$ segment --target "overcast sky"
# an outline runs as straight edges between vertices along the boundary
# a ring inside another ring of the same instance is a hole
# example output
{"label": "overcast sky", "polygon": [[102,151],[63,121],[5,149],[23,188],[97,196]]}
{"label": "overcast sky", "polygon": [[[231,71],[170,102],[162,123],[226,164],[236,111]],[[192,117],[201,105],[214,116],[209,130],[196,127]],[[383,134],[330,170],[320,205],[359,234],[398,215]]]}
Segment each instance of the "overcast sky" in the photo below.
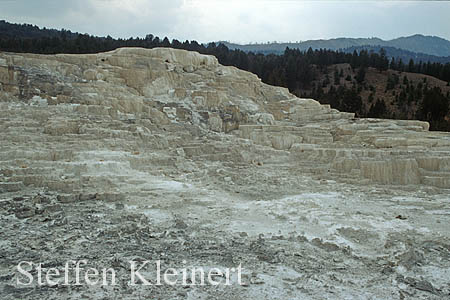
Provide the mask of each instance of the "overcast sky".
{"label": "overcast sky", "polygon": [[238,43],[280,41],[298,41],[312,39],[344,37],[377,37],[388,39],[415,34],[436,35],[450,40],[450,1],[311,1],[289,0],[112,0],[0,0],[0,18],[10,22],[35,24],[42,27],[70,30],[102,36],[110,35],[114,37],[143,37],[149,33],[162,37],[167,36],[171,39],[175,38],[183,41],[187,39],[202,42],[225,40]]}

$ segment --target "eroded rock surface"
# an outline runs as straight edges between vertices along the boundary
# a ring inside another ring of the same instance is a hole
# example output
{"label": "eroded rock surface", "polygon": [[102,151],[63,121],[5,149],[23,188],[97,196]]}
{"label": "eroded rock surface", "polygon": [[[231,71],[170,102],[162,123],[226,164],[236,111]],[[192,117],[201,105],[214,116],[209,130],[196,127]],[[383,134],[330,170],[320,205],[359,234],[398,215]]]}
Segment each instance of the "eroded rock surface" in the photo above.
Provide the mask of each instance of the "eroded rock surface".
{"label": "eroded rock surface", "polygon": [[[283,88],[268,86],[250,73],[219,65],[214,57],[182,50],[122,48],[111,52],[92,55],[40,55],[0,53],[0,251],[0,299],[115,299],[157,298],[162,299],[340,299],[356,298],[441,299],[450,296],[450,203],[450,133],[429,132],[427,122],[371,119],[355,119],[353,114],[336,111],[311,99],[298,99]],[[246,286],[145,287],[128,285],[127,261],[132,259],[164,260],[167,267],[178,266],[183,261],[192,266],[223,267],[244,266]],[[17,286],[16,265],[21,261],[41,262],[48,266],[62,266],[66,260],[87,259],[92,266],[115,267],[123,281],[116,287]]]}

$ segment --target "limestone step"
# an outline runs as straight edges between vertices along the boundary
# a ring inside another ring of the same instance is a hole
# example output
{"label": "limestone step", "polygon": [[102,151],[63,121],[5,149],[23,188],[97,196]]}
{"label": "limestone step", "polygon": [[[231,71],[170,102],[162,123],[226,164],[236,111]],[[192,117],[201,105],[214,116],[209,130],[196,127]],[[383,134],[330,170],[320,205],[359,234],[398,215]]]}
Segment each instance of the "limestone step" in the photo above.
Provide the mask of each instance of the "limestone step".
{"label": "limestone step", "polygon": [[184,146],[182,147],[185,153],[186,157],[195,157],[203,155],[211,154],[224,153],[228,153],[229,149],[229,145],[211,144],[189,144],[189,146]]}
{"label": "limestone step", "polygon": [[0,174],[6,177],[10,177],[20,175],[18,176],[31,175],[44,174],[48,174],[54,171],[55,169],[56,168],[46,167],[30,167],[26,166],[17,168],[12,168],[12,166],[8,164],[8,168],[1,168],[0,170]]}
{"label": "limestone step", "polygon": [[352,172],[336,172],[336,170],[331,170],[327,175],[325,178],[335,180],[339,182],[346,183],[360,183],[364,180],[365,180],[370,183],[370,180],[366,179],[363,178],[359,169],[354,169],[350,171]]}
{"label": "limestone step", "polygon": [[334,139],[332,135],[328,133],[328,134],[321,133],[323,134],[309,135],[304,135],[304,141],[305,143],[316,144],[329,144],[333,143]]}
{"label": "limestone step", "polygon": [[449,188],[450,190],[450,176],[424,176],[423,179],[423,184],[428,185],[429,185],[441,188]]}
{"label": "limestone step", "polygon": [[54,150],[40,151],[36,149],[34,150],[22,150],[13,150],[2,152],[0,156],[0,161],[6,161],[19,160],[17,159],[23,160],[38,161],[36,160],[50,161],[65,160],[69,160],[73,159],[74,155],[73,151],[71,149],[63,150]]}
{"label": "limestone step", "polygon": [[19,182],[0,182],[0,193],[12,192],[16,192],[20,191],[24,189],[24,185],[22,182],[18,181]]}
{"label": "limestone step", "polygon": [[445,177],[450,178],[450,171],[431,171],[421,168],[419,168],[419,171],[422,176],[427,177],[425,176],[432,177]]}
{"label": "limestone step", "polygon": [[441,153],[440,156],[427,156],[417,157],[416,160],[418,163],[420,168],[424,170],[433,171],[450,171],[450,153]]}
{"label": "limestone step", "polygon": [[226,153],[218,153],[199,155],[194,158],[201,160],[206,161],[222,161],[220,162],[234,161],[237,159],[236,155],[228,152]]}

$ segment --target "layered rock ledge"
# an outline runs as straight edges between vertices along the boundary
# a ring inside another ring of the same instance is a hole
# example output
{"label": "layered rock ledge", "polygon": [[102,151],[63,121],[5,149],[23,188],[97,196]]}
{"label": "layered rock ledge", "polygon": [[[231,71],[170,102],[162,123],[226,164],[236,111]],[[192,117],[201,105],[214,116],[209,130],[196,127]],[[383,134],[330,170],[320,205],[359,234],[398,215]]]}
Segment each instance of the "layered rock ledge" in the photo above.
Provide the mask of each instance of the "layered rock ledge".
{"label": "layered rock ledge", "polygon": [[[111,52],[89,55],[24,55],[1,53],[0,58],[0,77],[2,105],[2,138],[8,142],[12,133],[17,140],[21,135],[29,144],[22,144],[30,151],[21,153],[17,146],[13,150],[15,159],[32,160],[41,154],[31,151],[34,145],[45,146],[44,140],[61,140],[70,138],[83,140],[111,137],[129,139],[131,134],[138,135],[141,144],[158,138],[161,149],[179,148],[191,154],[198,145],[190,145],[190,141],[211,131],[227,133],[235,137],[234,144],[246,143],[237,138],[249,140],[253,144],[289,152],[293,162],[302,169],[313,161],[316,167],[314,173],[330,178],[390,184],[422,184],[445,188],[450,188],[450,133],[428,132],[428,123],[417,121],[367,119],[355,119],[353,114],[340,112],[311,99],[299,99],[285,89],[264,84],[254,75],[234,68],[218,65],[217,58],[183,50],[157,48],[151,49],[122,48]],[[164,127],[184,127],[179,137],[155,136],[155,132]],[[35,130],[36,144],[22,132],[24,128]],[[217,154],[216,149],[207,147],[197,150],[204,155]],[[12,189],[20,185],[2,183],[2,189]],[[13,177],[13,182],[30,183]],[[76,148],[70,146],[71,153],[76,152]]]}

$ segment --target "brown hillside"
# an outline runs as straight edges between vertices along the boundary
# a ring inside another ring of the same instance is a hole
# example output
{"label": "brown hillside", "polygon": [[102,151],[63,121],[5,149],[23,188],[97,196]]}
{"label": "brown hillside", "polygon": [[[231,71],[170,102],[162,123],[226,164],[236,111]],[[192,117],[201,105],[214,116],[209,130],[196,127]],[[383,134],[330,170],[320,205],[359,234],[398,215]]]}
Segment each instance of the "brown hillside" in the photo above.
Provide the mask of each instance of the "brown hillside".
{"label": "brown hillside", "polygon": [[[359,68],[354,69],[347,63],[343,64],[336,64],[329,67],[324,72],[317,68],[315,70],[316,80],[314,80],[311,89],[301,91],[301,94],[308,95],[312,95],[314,88],[322,88],[324,94],[329,92],[332,86],[336,89],[342,86],[348,89],[354,88],[362,99],[362,104],[361,111],[356,114],[363,117],[368,116],[370,108],[378,99],[385,103],[386,109],[386,114],[381,117],[400,119],[415,119],[419,118],[418,112],[423,99],[423,93],[425,86],[429,89],[436,87],[440,88],[443,95],[449,97],[450,91],[450,87],[448,83],[431,76],[415,73],[394,71],[390,69],[386,71],[380,71],[371,67],[367,68],[363,82],[358,83],[356,79],[358,74]],[[447,114],[446,119],[450,123],[450,114]],[[338,85],[335,79],[337,71],[338,77]],[[315,96],[321,101],[320,97]],[[388,85],[391,80],[391,86]]]}

